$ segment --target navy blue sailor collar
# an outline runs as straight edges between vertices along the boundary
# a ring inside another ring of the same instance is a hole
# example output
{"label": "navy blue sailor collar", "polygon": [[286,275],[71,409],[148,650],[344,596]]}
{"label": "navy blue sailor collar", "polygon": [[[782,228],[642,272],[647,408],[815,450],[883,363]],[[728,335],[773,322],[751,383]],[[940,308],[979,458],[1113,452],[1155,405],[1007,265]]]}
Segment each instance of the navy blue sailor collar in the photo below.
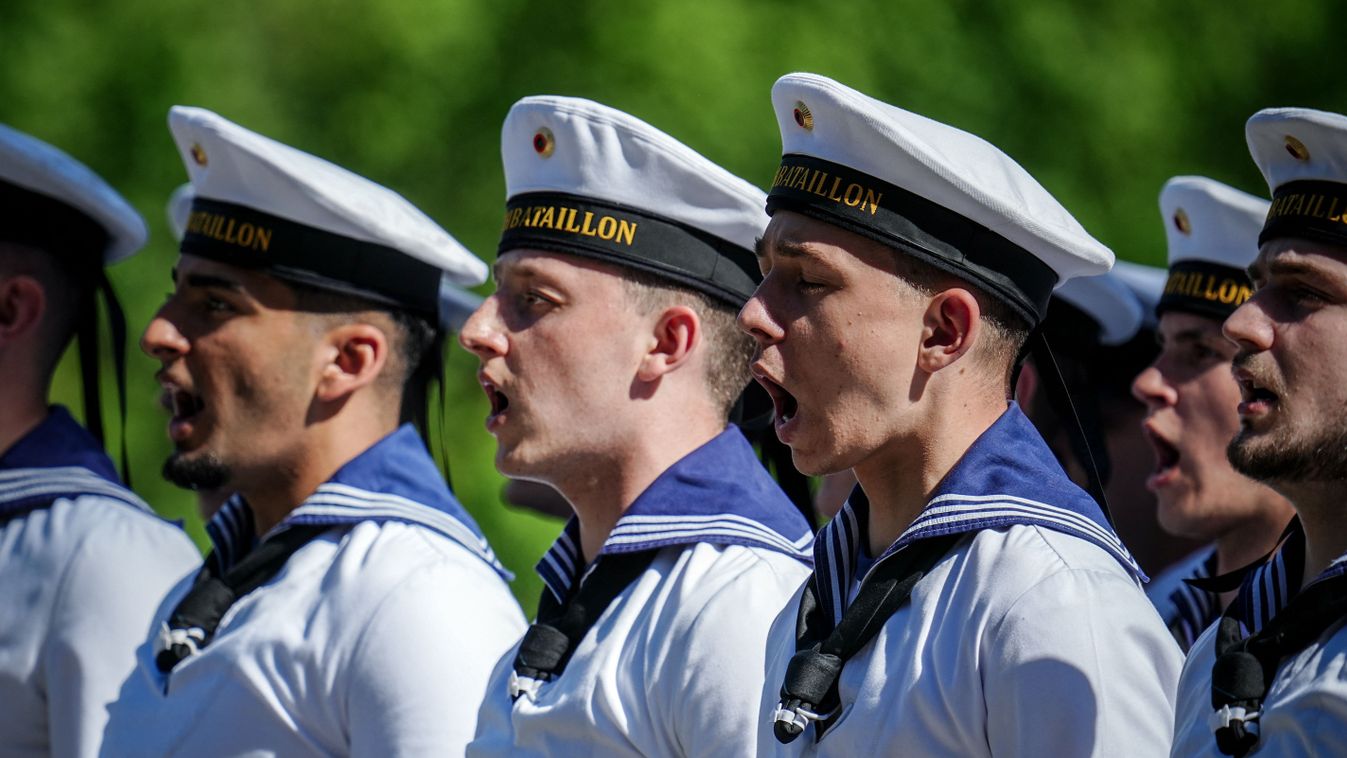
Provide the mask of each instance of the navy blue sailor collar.
{"label": "navy blue sailor collar", "polygon": [[[628,507],[603,544],[599,555],[640,552],[670,546],[703,543],[760,547],[788,555],[808,565],[812,562],[812,529],[756,458],[753,448],[737,427],[731,426],[668,468]],[[580,546],[579,521],[573,516],[559,537],[537,565],[537,572],[558,601],[564,601],[585,567]]]}
{"label": "navy blue sailor collar", "polygon": [[93,495],[109,498],[148,512],[150,507],[122,485],[112,462],[92,435],[61,406],[52,406],[46,418],[0,456],[0,517],[44,507],[57,499]]}
{"label": "navy blue sailor collar", "polygon": [[[476,523],[449,490],[414,426],[405,424],[345,464],[264,537],[295,525],[350,526],[366,521],[410,523],[426,527],[462,545],[493,568],[507,582],[514,576],[500,563]],[[227,570],[258,544],[252,512],[243,498],[237,494],[228,500],[206,526],[220,569]]]}
{"label": "navy blue sailor collar", "polygon": [[[1240,588],[1228,612],[1240,621],[1246,633],[1256,633],[1287,606],[1292,598],[1302,590],[1306,552],[1306,539],[1302,524],[1296,516],[1288,527],[1288,533],[1272,555],[1264,563],[1249,571],[1242,580]],[[1343,572],[1347,564],[1336,562],[1314,581],[1318,581]]]}
{"label": "navy blue sailor collar", "polygon": [[[1144,581],[1145,575],[1109,525],[1101,509],[1089,495],[1069,479],[1029,419],[1013,401],[1004,413],[974,442],[937,487],[921,513],[875,563],[917,541],[938,536],[1021,525],[1035,525],[1090,541],[1112,555],[1130,575]],[[832,610],[834,622],[841,618],[853,579],[858,547],[864,541],[867,506],[863,498],[852,498],[820,532],[815,542],[816,586],[821,603]]]}

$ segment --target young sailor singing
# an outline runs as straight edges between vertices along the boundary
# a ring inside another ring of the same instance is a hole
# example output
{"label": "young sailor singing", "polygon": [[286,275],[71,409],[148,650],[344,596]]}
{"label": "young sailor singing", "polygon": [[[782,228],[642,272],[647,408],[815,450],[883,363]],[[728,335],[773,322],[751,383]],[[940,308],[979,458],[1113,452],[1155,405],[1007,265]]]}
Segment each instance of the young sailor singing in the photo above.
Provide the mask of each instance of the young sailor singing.
{"label": "young sailor singing", "polygon": [[168,121],[193,186],[193,199],[170,295],[142,336],[142,348],[162,364],[158,374],[172,417],[167,428],[175,448],[164,473],[181,486],[236,494],[209,523],[214,550],[195,578],[172,592],[111,715],[105,747],[109,754],[447,755],[463,751],[493,663],[523,631],[524,621],[489,546],[449,489],[412,424],[439,358],[442,291],[447,283],[472,284],[484,278],[485,266],[426,216],[390,190],[200,109],[174,107]]}
{"label": "young sailor singing", "polygon": [[759,463],[749,442],[726,420],[747,383],[750,342],[735,328],[735,315],[757,281],[751,246],[766,223],[763,193],[653,127],[589,100],[532,96],[515,104],[504,121],[502,144],[508,199],[495,273],[498,289],[466,323],[459,341],[482,361],[479,376],[492,405],[487,427],[497,440],[497,467],[508,476],[544,481],[565,496],[576,514],[537,567],[546,585],[535,624],[494,675],[469,755],[751,756],[766,629],[807,574],[812,535],[803,518]]}
{"label": "young sailor singing", "polygon": [[779,80],[771,92],[785,153],[767,200],[772,219],[759,248],[764,279],[739,318],[758,343],[752,371],[777,400],[777,431],[803,472],[821,474],[853,468],[862,490],[817,537],[815,573],[771,630],[759,731],[761,754],[1027,756],[1164,755],[1170,742],[1169,706],[1182,656],[1142,591],[1137,568],[1093,499],[1068,479],[1037,432],[1009,397],[1012,370],[1059,281],[1107,271],[1114,257],[1014,161],[974,135],[883,103],[821,76],[794,73]]}

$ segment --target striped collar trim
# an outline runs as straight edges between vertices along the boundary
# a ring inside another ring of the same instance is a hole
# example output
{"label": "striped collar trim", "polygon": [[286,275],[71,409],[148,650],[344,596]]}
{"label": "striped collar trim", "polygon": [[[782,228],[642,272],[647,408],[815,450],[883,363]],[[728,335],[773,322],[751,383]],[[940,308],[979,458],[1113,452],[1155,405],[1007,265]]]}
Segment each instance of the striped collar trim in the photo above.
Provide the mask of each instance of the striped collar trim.
{"label": "striped collar trim", "polygon": [[[508,583],[514,576],[499,561],[485,538],[449,514],[401,496],[375,492],[344,484],[329,482],[320,486],[263,538],[295,525],[349,526],[368,521],[377,523],[394,522],[414,524],[430,529],[458,543],[489,565]],[[226,570],[250,551],[257,543],[253,516],[245,501],[236,494],[214,517],[207,528],[220,560],[222,569]]]}
{"label": "striped collar trim", "polygon": [[[1001,529],[1016,525],[1031,525],[1049,529],[1088,541],[1104,549],[1135,577],[1144,577],[1140,568],[1118,538],[1092,520],[1072,510],[1011,495],[971,495],[945,494],[933,498],[919,516],[871,566],[871,571],[882,560],[919,540],[958,533],[971,533],[986,529]],[[816,588],[821,604],[830,609],[835,624],[840,622],[853,581],[865,578],[854,576],[857,552],[863,539],[861,517],[849,500],[830,523],[823,528],[815,542]]]}
{"label": "striped collar trim", "polygon": [[[641,515],[629,514],[619,519],[600,551],[600,557],[607,554],[632,553],[672,546],[703,543],[764,548],[787,554],[806,564],[813,563],[813,535],[807,532],[793,541],[756,521],[736,514],[722,514],[714,516]],[[559,602],[564,601],[576,583],[589,573],[594,565],[585,566],[580,545],[579,521],[573,517],[557,539],[536,566],[537,573]]]}
{"label": "striped collar trim", "polygon": [[86,495],[95,495],[119,501],[148,513],[153,511],[142,500],[129,490],[86,468],[79,466],[0,469],[0,515],[16,513],[43,506],[61,498],[74,498]]}
{"label": "striped collar trim", "polygon": [[1218,595],[1188,584],[1187,579],[1204,579],[1212,576],[1216,566],[1217,556],[1216,551],[1213,547],[1207,557],[1199,563],[1168,597],[1173,611],[1172,618],[1166,620],[1176,640],[1185,652],[1189,650],[1200,634],[1220,617],[1222,610]]}

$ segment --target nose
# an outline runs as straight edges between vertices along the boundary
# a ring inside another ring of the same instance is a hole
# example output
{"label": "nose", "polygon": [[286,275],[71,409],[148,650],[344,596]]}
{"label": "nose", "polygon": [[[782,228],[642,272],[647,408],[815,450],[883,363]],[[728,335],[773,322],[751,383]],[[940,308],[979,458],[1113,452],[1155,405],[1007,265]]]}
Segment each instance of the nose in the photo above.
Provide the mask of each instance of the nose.
{"label": "nose", "polygon": [[749,299],[741,309],[737,317],[737,324],[740,329],[752,337],[760,347],[780,342],[784,337],[784,331],[778,323],[773,319],[761,294],[762,284],[758,289]]}
{"label": "nose", "polygon": [[162,308],[150,321],[140,339],[140,347],[147,355],[162,361],[168,361],[186,354],[190,348],[190,343],[172,322],[166,317]]}
{"label": "nose", "polygon": [[1165,379],[1164,375],[1157,365],[1153,363],[1141,371],[1134,379],[1131,386],[1132,395],[1150,409],[1175,405],[1177,401],[1177,392]]}
{"label": "nose", "polygon": [[1227,318],[1222,327],[1223,335],[1238,346],[1242,353],[1262,352],[1271,348],[1274,338],[1273,322],[1265,311],[1259,298],[1259,292],[1241,305]]}
{"label": "nose", "polygon": [[485,299],[469,317],[460,331],[458,337],[459,344],[465,349],[477,356],[483,362],[493,357],[504,356],[509,344],[504,333],[499,327],[498,308],[498,296],[494,294]]}

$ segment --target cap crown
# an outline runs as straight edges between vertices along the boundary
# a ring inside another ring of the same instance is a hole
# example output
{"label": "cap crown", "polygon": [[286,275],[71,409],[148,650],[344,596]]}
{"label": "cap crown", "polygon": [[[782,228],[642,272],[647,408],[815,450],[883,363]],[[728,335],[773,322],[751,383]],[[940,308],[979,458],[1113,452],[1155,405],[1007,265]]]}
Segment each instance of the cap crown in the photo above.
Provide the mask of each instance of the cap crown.
{"label": "cap crown", "polygon": [[751,295],[760,277],[753,250],[767,223],[764,193],[659,130],[627,114],[585,99],[551,96],[524,97],[511,108],[502,127],[502,154],[507,190],[507,212],[499,250],[502,255],[514,249],[540,249],[598,259],[645,271],[739,306]]}
{"label": "cap crown", "polygon": [[103,263],[110,264],[129,257],[145,245],[148,239],[148,230],[144,220],[125,199],[89,168],[56,147],[0,123],[0,180],[61,203],[86,217],[103,229],[107,236],[106,247],[101,251]]}
{"label": "cap crown", "polygon": [[327,161],[248,130],[206,109],[176,105],[169,111],[169,125],[197,199],[225,202],[258,211],[307,227],[354,240],[382,246],[443,271],[454,283],[467,286],[483,283],[487,274],[486,265],[463,247],[439,225],[397,193]]}
{"label": "cap crown", "polygon": [[[773,87],[772,98],[782,138],[783,154],[811,156],[858,171],[945,208],[1035,256],[1054,273],[1059,283],[1075,277],[1104,273],[1113,264],[1113,252],[1093,238],[1030,174],[1002,151],[975,135],[877,100],[824,77],[799,73],[781,77]],[[957,250],[942,256],[955,261],[976,251],[948,235],[941,238]],[[780,171],[775,184],[780,187],[783,180]],[[878,216],[878,208],[870,208],[871,216]],[[906,240],[920,247],[921,240]]]}
{"label": "cap crown", "polygon": [[1269,201],[1249,194],[1208,178],[1195,176],[1178,176],[1167,181],[1159,196],[1160,214],[1165,225],[1169,265],[1185,260],[1207,261],[1243,270],[1256,257],[1258,250],[1257,239],[1269,207]]}

